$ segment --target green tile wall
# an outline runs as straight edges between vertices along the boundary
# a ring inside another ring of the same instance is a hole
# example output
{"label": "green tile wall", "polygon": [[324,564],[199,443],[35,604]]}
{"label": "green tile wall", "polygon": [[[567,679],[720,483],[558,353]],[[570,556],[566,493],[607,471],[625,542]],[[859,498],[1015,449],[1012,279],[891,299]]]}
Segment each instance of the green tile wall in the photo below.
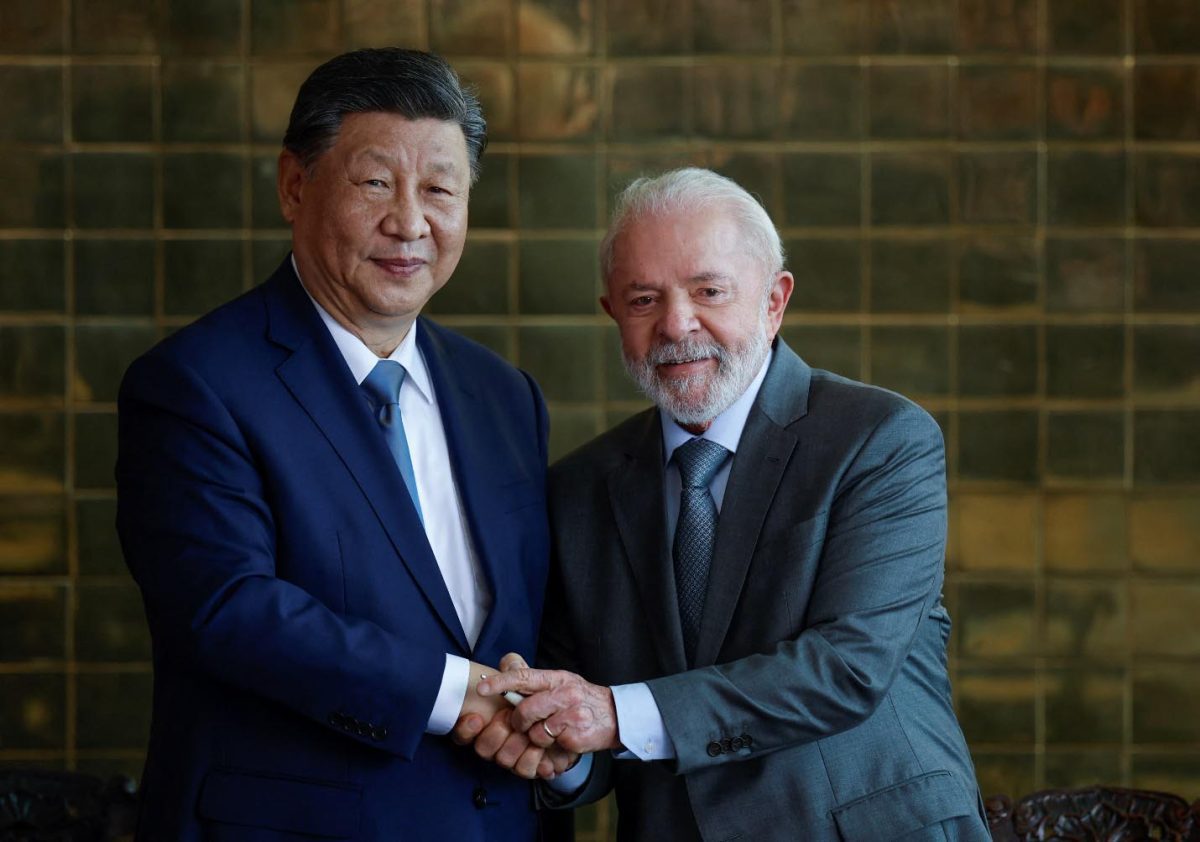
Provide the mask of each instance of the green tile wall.
{"label": "green tile wall", "polygon": [[[124,364],[156,339],[259,280],[286,251],[287,235],[274,202],[274,156],[297,84],[319,60],[349,47],[395,43],[443,51],[482,93],[493,136],[472,204],[472,236],[458,276],[428,309],[537,374],[549,398],[558,455],[644,405],[623,377],[614,331],[595,304],[599,280],[591,257],[615,191],[637,174],[693,162],[731,174],[759,195],[781,227],[799,285],[782,333],[812,363],[905,391],[933,411],[947,435],[952,503],[946,598],[957,622],[950,655],[959,707],[986,792],[1103,780],[1200,794],[1200,734],[1179,715],[1200,693],[1200,396],[1200,13],[1176,0],[310,0],[8,0],[0,5],[0,93],[10,117],[0,125],[0,693],[0,760],[98,771],[137,770],[145,737],[150,672],[139,606],[112,536],[114,395]],[[583,839],[608,839],[615,818],[604,805],[580,817]]]}

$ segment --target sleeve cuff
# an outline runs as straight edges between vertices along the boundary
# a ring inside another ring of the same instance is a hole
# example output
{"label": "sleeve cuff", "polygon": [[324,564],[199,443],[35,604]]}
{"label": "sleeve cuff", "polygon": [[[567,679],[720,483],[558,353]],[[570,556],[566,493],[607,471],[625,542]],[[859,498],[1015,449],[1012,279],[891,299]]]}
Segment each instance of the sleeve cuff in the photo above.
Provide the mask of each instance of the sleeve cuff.
{"label": "sleeve cuff", "polygon": [[430,734],[443,735],[449,733],[457,722],[465,700],[470,678],[470,663],[467,659],[447,653],[441,684],[437,695],[425,731]]}
{"label": "sleeve cuff", "polygon": [[673,742],[667,732],[658,706],[648,686],[644,683],[611,686],[616,711],[619,738],[625,750],[613,752],[613,757],[620,760],[635,759],[644,761],[672,759],[676,756]]}
{"label": "sleeve cuff", "polygon": [[589,753],[582,756],[574,767],[552,779],[544,784],[560,795],[569,796],[573,795],[579,791],[587,781],[592,769],[593,755]]}

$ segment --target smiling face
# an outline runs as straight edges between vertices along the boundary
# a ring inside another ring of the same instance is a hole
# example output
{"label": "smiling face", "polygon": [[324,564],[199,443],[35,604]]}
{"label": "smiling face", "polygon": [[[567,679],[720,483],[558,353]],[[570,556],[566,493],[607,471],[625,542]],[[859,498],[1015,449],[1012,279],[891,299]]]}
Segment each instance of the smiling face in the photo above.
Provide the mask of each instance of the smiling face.
{"label": "smiling face", "polygon": [[411,120],[392,113],[371,112],[346,115],[332,147],[322,154],[307,173],[297,156],[285,150],[280,157],[279,188],[282,213],[293,228],[293,252],[306,289],[335,319],[357,335],[376,352],[386,355],[397,345],[426,302],[447,281],[459,261],[466,236],[470,170],[465,139],[457,123],[430,118]]}
{"label": "smiling face", "polygon": [[727,208],[712,206],[690,210],[677,210],[633,218],[614,241],[612,266],[602,304],[619,326],[627,369],[647,396],[684,426],[700,431],[742,394],[758,372],[777,331],[793,287],[792,275],[784,270],[769,275],[763,259],[747,252],[745,235]]}

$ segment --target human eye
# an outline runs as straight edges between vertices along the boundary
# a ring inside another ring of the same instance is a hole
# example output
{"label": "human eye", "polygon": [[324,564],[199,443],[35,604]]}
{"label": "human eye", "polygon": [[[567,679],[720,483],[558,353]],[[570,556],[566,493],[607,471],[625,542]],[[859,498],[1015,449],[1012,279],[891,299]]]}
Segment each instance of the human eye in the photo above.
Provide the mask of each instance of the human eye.
{"label": "human eye", "polygon": [[390,186],[386,179],[375,177],[371,177],[363,180],[364,186],[374,189],[386,190]]}
{"label": "human eye", "polygon": [[629,301],[629,305],[634,308],[647,308],[654,304],[654,298],[652,295],[644,294],[633,297]]}

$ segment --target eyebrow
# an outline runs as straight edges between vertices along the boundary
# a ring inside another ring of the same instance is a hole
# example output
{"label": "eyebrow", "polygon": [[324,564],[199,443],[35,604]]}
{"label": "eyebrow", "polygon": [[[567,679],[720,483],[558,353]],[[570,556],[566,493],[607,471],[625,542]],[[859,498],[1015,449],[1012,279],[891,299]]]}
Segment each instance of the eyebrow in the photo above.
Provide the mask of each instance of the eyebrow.
{"label": "eyebrow", "polygon": [[[385,166],[392,167],[395,163],[395,158],[383,152],[373,149],[367,149],[360,154],[364,157],[369,158]],[[457,168],[453,162],[448,160],[436,160],[431,164],[430,169],[437,174],[454,174],[458,172]]]}
{"label": "eyebrow", "polygon": [[715,271],[702,272],[692,276],[688,279],[689,283],[720,282],[727,282],[733,279],[732,276],[726,273]]}

